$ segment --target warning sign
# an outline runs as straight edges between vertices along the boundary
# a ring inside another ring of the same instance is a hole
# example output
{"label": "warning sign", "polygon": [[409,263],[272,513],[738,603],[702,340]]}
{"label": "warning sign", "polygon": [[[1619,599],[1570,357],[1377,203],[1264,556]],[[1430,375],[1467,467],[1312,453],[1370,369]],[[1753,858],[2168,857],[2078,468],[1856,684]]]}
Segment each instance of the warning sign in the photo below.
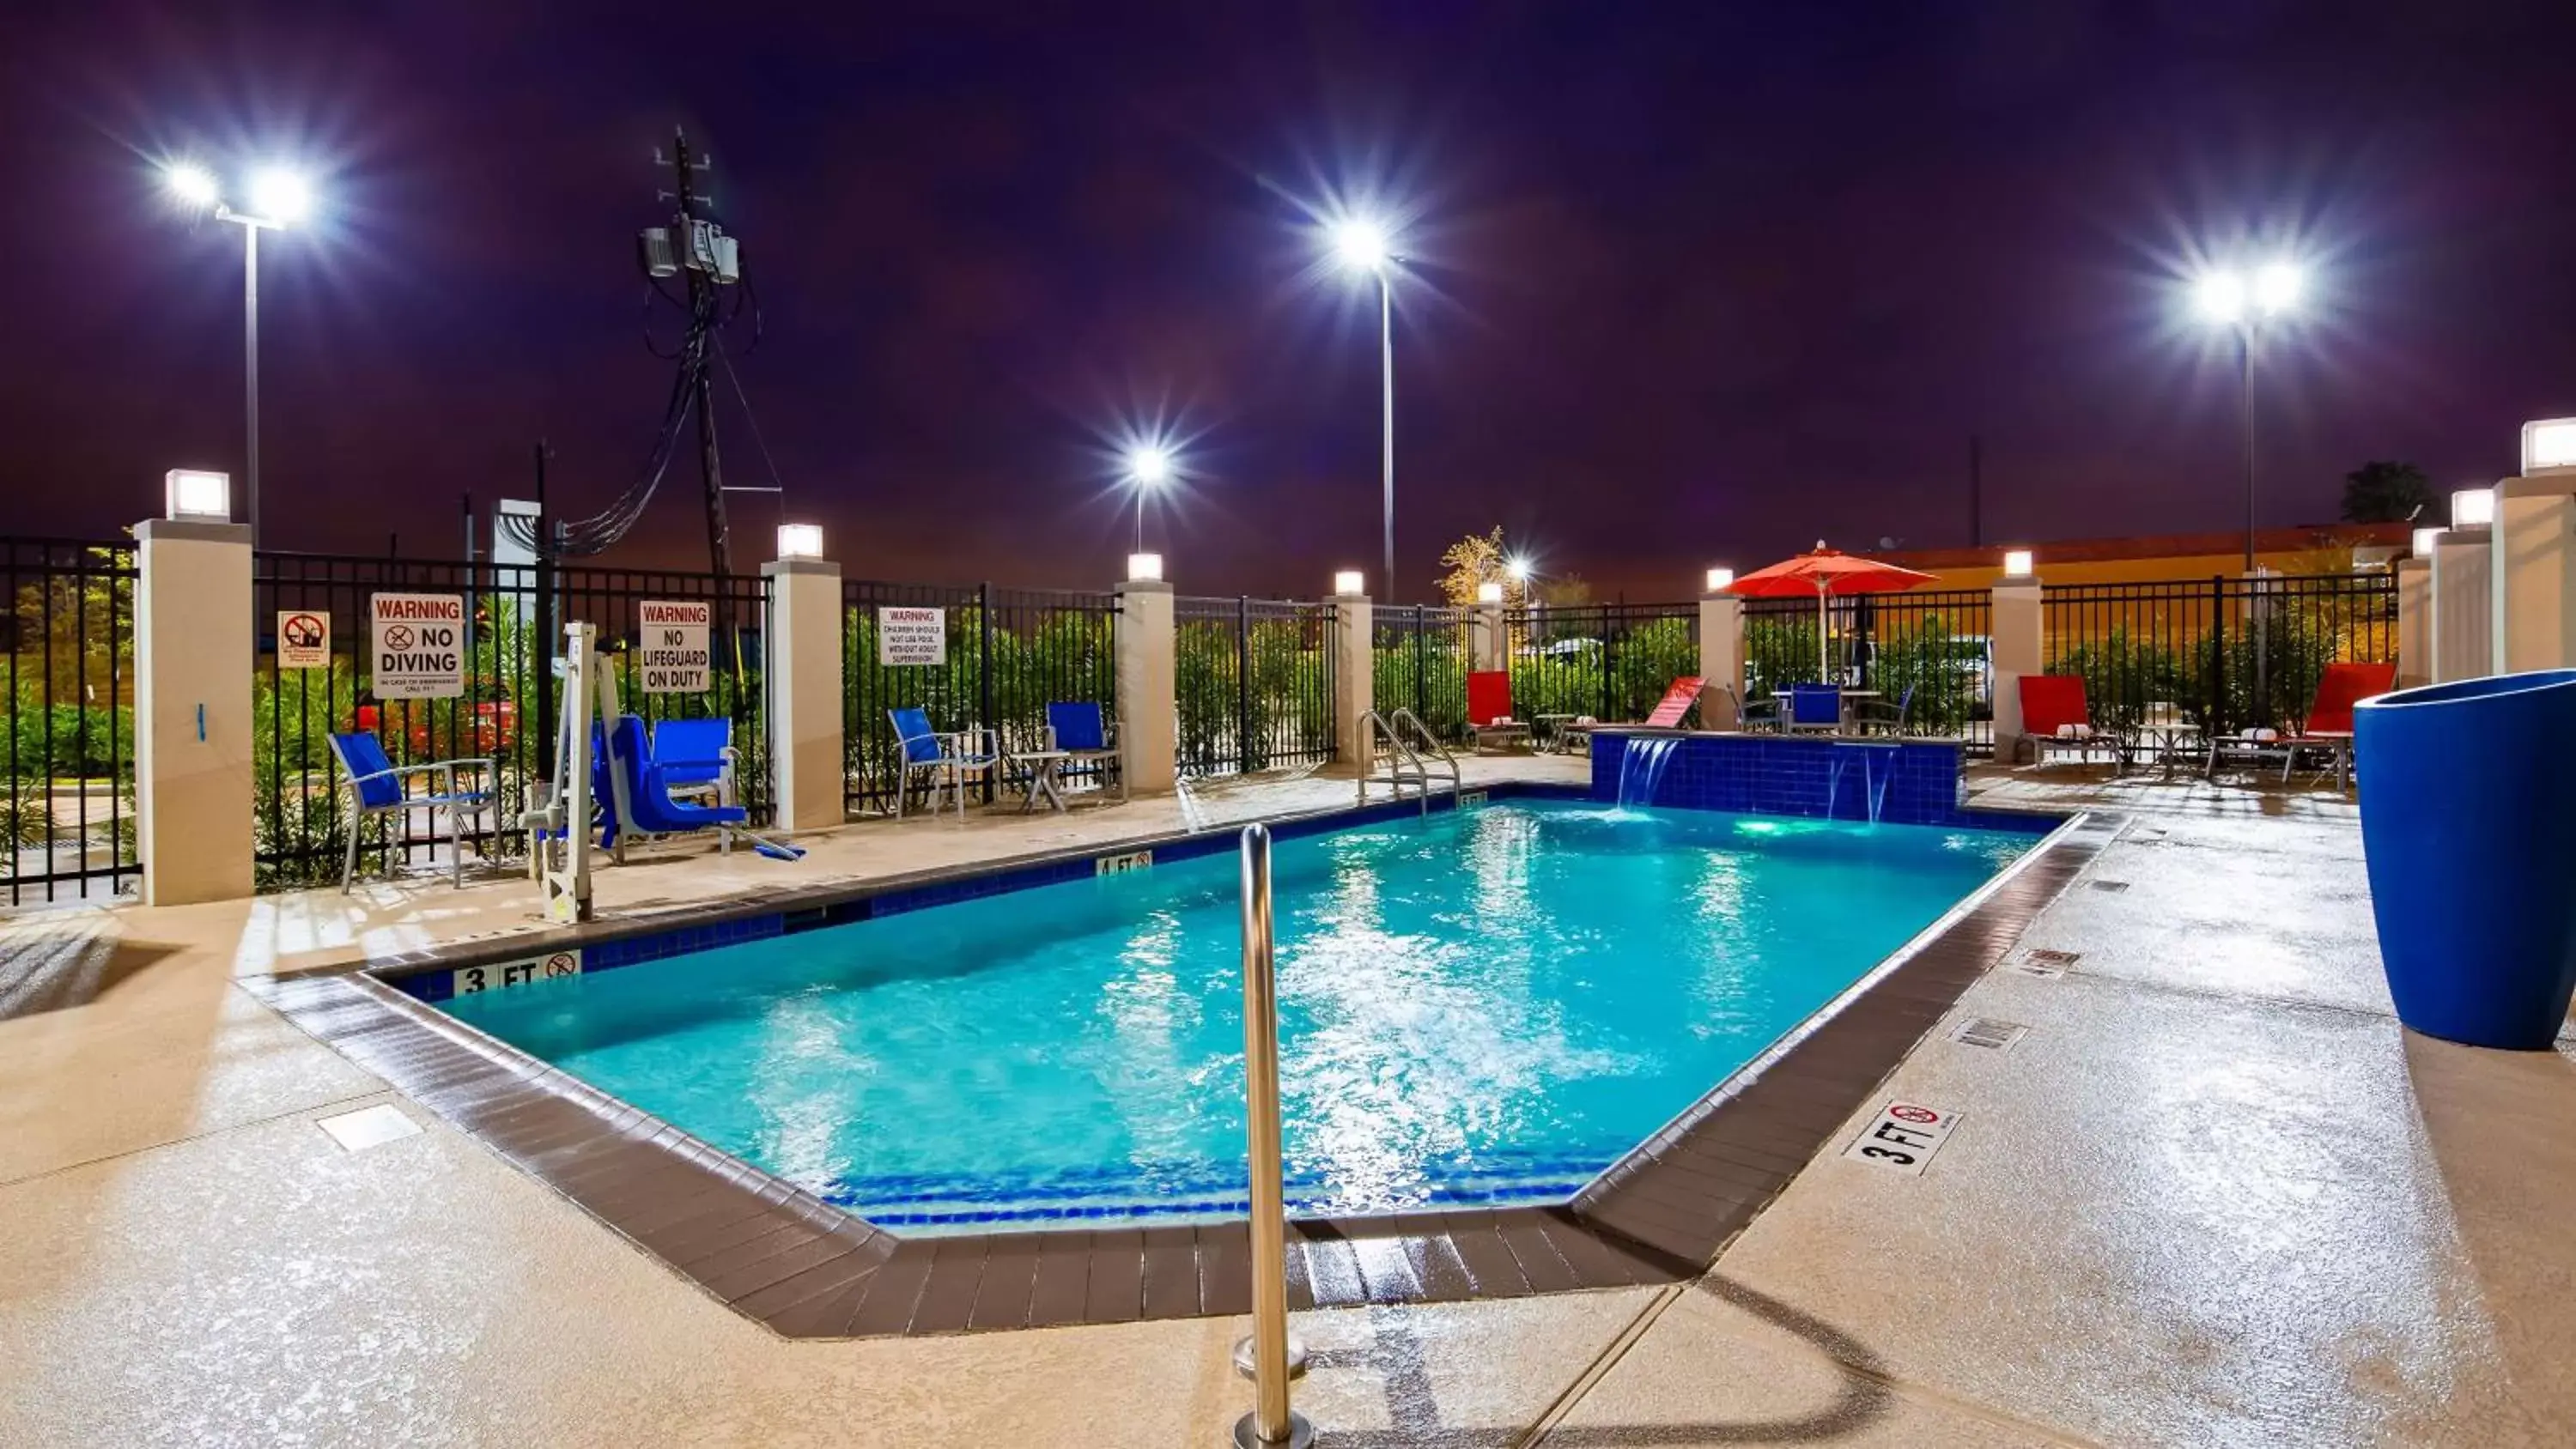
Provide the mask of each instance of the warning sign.
{"label": "warning sign", "polygon": [[944,665],[946,652],[944,608],[881,606],[878,611],[878,662],[882,665]]}
{"label": "warning sign", "polygon": [[377,593],[369,598],[373,632],[372,689],[379,699],[455,698],[463,694],[464,604],[461,595],[446,594]]}
{"label": "warning sign", "polygon": [[276,660],[280,669],[304,669],[327,668],[330,663],[330,615],[322,611],[279,611],[276,622]]}
{"label": "warning sign", "polygon": [[495,989],[504,989],[582,974],[581,952],[577,949],[541,956],[460,968],[452,973],[451,984],[453,995],[467,995]]}
{"label": "warning sign", "polygon": [[644,601],[639,606],[641,636],[638,659],[642,688],[648,694],[701,693],[712,688],[710,640],[713,607],[709,601]]}

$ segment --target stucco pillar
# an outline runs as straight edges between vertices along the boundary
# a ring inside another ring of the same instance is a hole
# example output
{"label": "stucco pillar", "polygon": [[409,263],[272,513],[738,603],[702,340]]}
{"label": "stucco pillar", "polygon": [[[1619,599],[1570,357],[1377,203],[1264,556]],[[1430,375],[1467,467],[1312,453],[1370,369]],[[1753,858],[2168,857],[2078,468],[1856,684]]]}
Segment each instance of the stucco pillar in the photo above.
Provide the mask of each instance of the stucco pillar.
{"label": "stucco pillar", "polygon": [[2397,561],[2393,569],[2396,581],[2398,687],[2409,688],[2431,683],[2431,583],[2429,558],[2409,558]]}
{"label": "stucco pillar", "polygon": [[254,802],[253,603],[251,530],[243,524],[157,519],[137,525],[139,580],[134,611],[136,688],[134,759],[143,902],[171,905],[246,897],[254,893]]}
{"label": "stucco pillar", "polygon": [[2021,678],[2044,673],[2044,633],[2041,583],[2036,577],[1997,583],[1992,590],[1991,663],[1993,731],[1993,758],[2000,763],[2016,762],[2025,732],[2021,711],[2018,682]]}
{"label": "stucco pillar", "polygon": [[1170,584],[1156,580],[1129,580],[1118,586],[1119,612],[1114,636],[1119,742],[1124,784],[1130,795],[1168,793],[1176,787],[1177,722],[1174,595]]}
{"label": "stucco pillar", "polygon": [[2431,571],[2430,647],[2431,679],[2436,683],[2483,677],[2493,671],[2492,529],[2488,526],[2445,529],[2434,535]]}
{"label": "stucco pillar", "polygon": [[778,830],[804,832],[838,826],[846,821],[846,761],[844,745],[843,606],[840,569],[835,562],[796,558],[771,561],[762,567],[768,590],[768,619],[764,634],[768,740]]}
{"label": "stucco pillar", "polygon": [[[1713,694],[1722,687],[1732,692],[1737,706],[1741,707],[1744,685],[1743,599],[1732,594],[1704,594],[1699,603],[1699,668],[1706,692]],[[1704,728],[1733,729],[1737,722],[1704,704],[1699,714]]]}
{"label": "stucco pillar", "polygon": [[1328,600],[1334,607],[1332,672],[1334,733],[1340,766],[1364,773],[1372,752],[1365,718],[1374,708],[1373,608],[1370,598],[1363,594],[1334,594]]}
{"label": "stucco pillar", "polygon": [[2491,532],[2492,666],[2497,674],[2576,666],[2576,469],[2562,469],[2502,480],[2496,487],[2496,518]]}
{"label": "stucco pillar", "polygon": [[1473,606],[1470,621],[1470,649],[1471,669],[1480,672],[1502,671],[1508,669],[1505,611],[1503,605],[1480,603]]}

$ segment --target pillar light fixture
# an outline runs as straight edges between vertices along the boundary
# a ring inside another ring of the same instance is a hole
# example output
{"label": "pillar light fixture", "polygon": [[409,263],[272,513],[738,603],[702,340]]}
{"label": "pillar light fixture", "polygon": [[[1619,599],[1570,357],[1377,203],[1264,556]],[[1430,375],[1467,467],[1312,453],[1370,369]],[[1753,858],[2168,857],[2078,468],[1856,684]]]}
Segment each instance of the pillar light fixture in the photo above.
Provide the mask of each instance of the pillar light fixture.
{"label": "pillar light fixture", "polygon": [[1488,581],[1478,585],[1477,599],[1480,604],[1501,604],[1504,599],[1504,586],[1499,582]]}
{"label": "pillar light fixture", "polygon": [[2412,557],[2429,560],[2444,529],[2434,526],[2426,526],[2413,529],[2411,544]]}
{"label": "pillar light fixture", "polygon": [[1159,581],[1163,579],[1163,557],[1158,553],[1137,552],[1130,555],[1127,562],[1127,577],[1130,582]]}
{"label": "pillar light fixture", "polygon": [[779,524],[776,533],[776,557],[781,560],[802,559],[822,559],[824,546],[823,531],[819,525],[804,523]]}
{"label": "pillar light fixture", "polygon": [[165,474],[165,513],[171,519],[231,521],[230,478],[227,472],[174,468]]}
{"label": "pillar light fixture", "polygon": [[2034,552],[2027,549],[2014,549],[2005,551],[2003,562],[2003,573],[2007,578],[2024,579],[2032,577],[2035,565]]}
{"label": "pillar light fixture", "polygon": [[1334,591],[1337,595],[1350,596],[1358,596],[1365,593],[1365,581],[1363,572],[1355,570],[1337,571],[1334,577]]}
{"label": "pillar light fixture", "polygon": [[2495,496],[2492,488],[2473,488],[2456,491],[2450,496],[2451,524],[2454,529],[2487,526],[2494,522]]}
{"label": "pillar light fixture", "polygon": [[2529,421],[2522,428],[2522,472],[2526,474],[2553,469],[2576,469],[2576,417]]}
{"label": "pillar light fixture", "polygon": [[1735,578],[1735,571],[1729,567],[1711,567],[1706,572],[1706,592],[1712,594],[1722,593],[1730,590]]}

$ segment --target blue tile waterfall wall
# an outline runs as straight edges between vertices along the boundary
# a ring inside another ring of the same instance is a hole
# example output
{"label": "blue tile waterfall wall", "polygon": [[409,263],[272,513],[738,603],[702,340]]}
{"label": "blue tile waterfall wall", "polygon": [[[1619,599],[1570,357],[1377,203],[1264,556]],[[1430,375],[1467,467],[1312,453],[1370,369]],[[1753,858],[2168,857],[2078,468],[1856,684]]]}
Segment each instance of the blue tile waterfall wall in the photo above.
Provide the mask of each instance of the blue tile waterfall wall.
{"label": "blue tile waterfall wall", "polygon": [[[1879,819],[1893,823],[1994,826],[1993,814],[1967,810],[1961,744],[1952,740],[1859,741],[1817,736],[1693,734],[1681,736],[1652,803],[1667,807],[1812,817],[1867,818],[1870,775],[1887,780]],[[1592,798],[1606,802],[1618,799],[1620,772],[1630,734],[1604,731],[1592,735]],[[1845,760],[1833,810],[1827,808],[1838,756]]]}

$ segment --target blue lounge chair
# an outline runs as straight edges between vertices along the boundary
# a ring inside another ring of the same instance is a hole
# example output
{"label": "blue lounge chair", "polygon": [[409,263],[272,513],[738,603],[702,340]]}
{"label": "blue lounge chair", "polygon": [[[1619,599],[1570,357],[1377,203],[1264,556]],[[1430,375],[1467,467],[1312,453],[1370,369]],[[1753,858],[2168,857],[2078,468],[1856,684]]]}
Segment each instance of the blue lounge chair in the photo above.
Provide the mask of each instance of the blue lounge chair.
{"label": "blue lounge chair", "polygon": [[1792,686],[1787,726],[1790,731],[1806,730],[1837,731],[1842,727],[1841,691],[1839,686],[1824,684],[1797,684]]}
{"label": "blue lounge chair", "polygon": [[652,725],[651,758],[674,793],[711,791],[718,805],[733,805],[737,800],[735,781],[736,752],[732,744],[732,720],[719,716],[699,719],[666,719]]}
{"label": "blue lounge chair", "polygon": [[1088,767],[1104,784],[1114,776],[1121,801],[1127,798],[1120,751],[1115,744],[1114,723],[1107,720],[1102,706],[1095,702],[1051,702],[1046,705],[1048,748],[1065,753],[1064,766],[1068,771]]}
{"label": "blue lounge chair", "polygon": [[[433,811],[433,834],[438,813],[444,813],[448,824],[453,882],[462,888],[461,812],[486,806],[495,798],[496,763],[491,758],[467,758],[404,766],[393,765],[375,734],[360,731],[332,734],[329,742],[347,778],[351,799],[342,887],[344,894],[351,889],[363,821],[370,817],[422,808]],[[404,777],[436,773],[439,782],[430,794],[413,795],[406,792]],[[460,788],[457,774],[467,770],[479,772],[479,785]]]}
{"label": "blue lounge chair", "polygon": [[[625,831],[652,836],[680,835],[713,828],[718,833],[720,850],[729,851],[737,836],[750,843],[761,855],[789,861],[803,856],[803,849],[761,836],[747,829],[747,811],[737,804],[702,805],[673,799],[671,778],[650,756],[644,721],[632,715],[619,717],[609,735],[611,763],[617,787],[611,798],[602,845],[613,849]],[[684,761],[684,774],[693,767]]]}
{"label": "blue lounge chair", "polygon": [[938,813],[938,791],[944,783],[953,790],[961,820],[965,812],[965,789],[969,775],[979,778],[997,765],[999,756],[988,745],[969,747],[967,731],[939,732],[932,729],[925,710],[918,707],[887,710],[900,747],[896,815],[901,819],[914,776],[927,774],[932,814]]}

